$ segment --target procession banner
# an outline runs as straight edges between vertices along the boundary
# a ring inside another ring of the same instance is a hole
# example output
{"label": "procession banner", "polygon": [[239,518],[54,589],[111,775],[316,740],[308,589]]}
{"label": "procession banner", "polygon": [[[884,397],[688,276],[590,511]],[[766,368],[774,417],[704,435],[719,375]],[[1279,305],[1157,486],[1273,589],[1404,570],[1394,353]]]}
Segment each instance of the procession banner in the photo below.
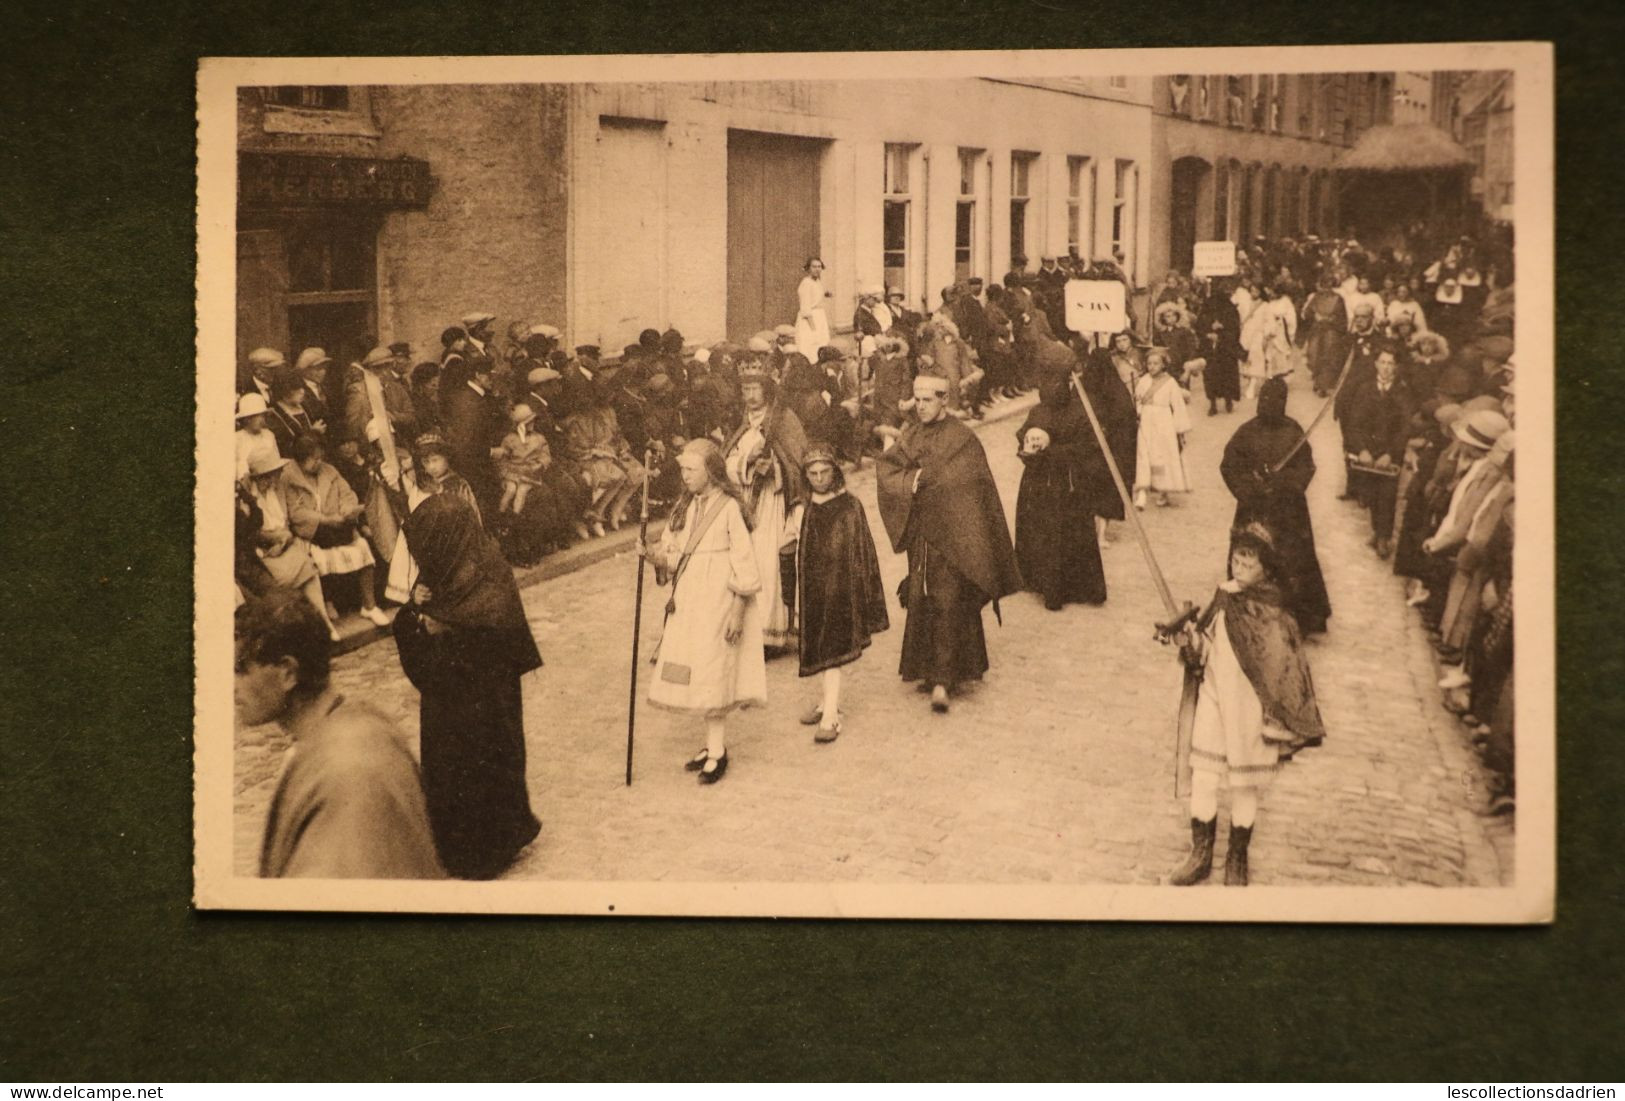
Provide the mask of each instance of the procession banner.
{"label": "procession banner", "polygon": [[1236,271],[1236,248],[1234,242],[1228,241],[1197,242],[1194,247],[1192,275],[1197,278],[1208,278],[1234,275]]}
{"label": "procession banner", "polygon": [[1117,333],[1127,328],[1126,289],[1122,283],[1114,279],[1106,280],[1069,280],[1065,286],[1066,324],[1075,333]]}

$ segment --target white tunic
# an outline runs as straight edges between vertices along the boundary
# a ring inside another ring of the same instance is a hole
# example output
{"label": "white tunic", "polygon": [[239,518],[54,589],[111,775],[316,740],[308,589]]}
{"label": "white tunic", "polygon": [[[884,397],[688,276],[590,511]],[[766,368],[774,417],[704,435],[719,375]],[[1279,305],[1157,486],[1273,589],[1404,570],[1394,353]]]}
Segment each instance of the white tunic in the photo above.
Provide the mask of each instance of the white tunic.
{"label": "white tunic", "polygon": [[796,322],[796,338],[797,350],[811,362],[816,363],[819,349],[828,344],[831,338],[830,326],[825,308],[825,286],[820,280],[808,275],[798,285],[798,314]]}
{"label": "white tunic", "polygon": [[[718,716],[733,709],[766,702],[766,679],[762,635],[761,583],[751,534],[737,502],[714,489],[690,503],[682,531],[666,531],[659,548],[669,569],[675,571],[686,549],[693,547],[673,594],[675,610],[666,620],[649,694],[650,702],[662,708]],[[735,595],[747,596],[741,639],[731,646],[724,638],[727,620]],[[701,532],[702,517],[712,508],[721,508],[713,521]]]}
{"label": "white tunic", "polygon": [[1162,492],[1186,492],[1189,488],[1178,438],[1180,433],[1189,431],[1191,426],[1183,389],[1165,373],[1157,375],[1143,375],[1135,382],[1135,394],[1139,415],[1136,461],[1135,486]]}

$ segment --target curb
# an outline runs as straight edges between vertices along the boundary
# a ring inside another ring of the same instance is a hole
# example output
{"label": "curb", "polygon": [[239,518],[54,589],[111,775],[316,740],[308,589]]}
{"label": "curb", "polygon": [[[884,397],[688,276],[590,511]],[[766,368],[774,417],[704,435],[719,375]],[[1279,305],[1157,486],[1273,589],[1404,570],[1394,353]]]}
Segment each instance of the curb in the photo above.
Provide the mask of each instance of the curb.
{"label": "curb", "polygon": [[[591,566],[629,550],[638,538],[636,524],[598,538],[551,553],[535,566],[514,569],[516,584],[521,590]],[[333,657],[349,653],[391,636],[391,628],[375,625],[352,612],[338,625],[342,638],[333,646]],[[1025,395],[1003,403],[989,411],[977,428],[1007,420],[1030,409],[1037,401],[1035,396]],[[852,475],[850,482],[854,487],[873,479],[873,465],[866,464]]]}

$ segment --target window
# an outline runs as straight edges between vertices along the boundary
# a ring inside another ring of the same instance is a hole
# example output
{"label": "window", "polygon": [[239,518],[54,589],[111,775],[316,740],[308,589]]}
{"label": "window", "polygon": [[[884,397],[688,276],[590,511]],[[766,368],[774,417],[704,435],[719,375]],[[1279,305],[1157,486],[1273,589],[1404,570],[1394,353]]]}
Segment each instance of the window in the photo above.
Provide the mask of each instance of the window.
{"label": "window", "polygon": [[1127,89],[1127,80],[1125,76],[1111,76],[1109,79],[1109,86],[1114,89]]}
{"label": "window", "polygon": [[1015,152],[1011,154],[1010,251],[1013,266],[1018,267],[1017,258],[1027,258],[1028,231],[1027,216],[1031,194],[1030,187],[1033,175],[1033,168],[1038,155],[1034,153]]}
{"label": "window", "polygon": [[265,89],[264,102],[269,105],[330,110],[349,110],[349,88],[344,86],[277,86]]}
{"label": "window", "polygon": [[359,227],[345,223],[319,224],[302,227],[290,235],[288,243],[289,292],[294,295],[307,294],[329,295],[333,292],[365,292],[369,297],[375,281],[374,251],[376,232],[373,226]]}
{"label": "window", "polygon": [[1068,247],[1070,255],[1090,258],[1093,252],[1092,241],[1094,206],[1093,166],[1090,158],[1082,156],[1068,157],[1068,201],[1067,205]]}
{"label": "window", "polygon": [[886,144],[885,149],[882,239],[884,283],[888,289],[897,289],[909,293],[910,211],[911,204],[910,179],[911,157],[915,147],[907,144]]}
{"label": "window", "polygon": [[975,243],[977,236],[978,177],[983,155],[983,151],[961,149],[959,153],[960,179],[959,194],[956,209],[955,244],[955,281],[963,281],[976,274]]}
{"label": "window", "polygon": [[1112,249],[1114,258],[1121,256],[1120,264],[1133,282],[1134,276],[1134,255],[1137,173],[1135,162],[1128,160],[1117,160],[1116,165],[1114,199],[1112,222]]}
{"label": "window", "polygon": [[1225,120],[1228,126],[1243,127],[1246,123],[1246,103],[1247,91],[1244,77],[1237,75],[1230,75],[1225,78],[1226,97]]}
{"label": "window", "polygon": [[1189,74],[1179,74],[1169,78],[1170,107],[1173,114],[1190,118],[1192,105],[1192,80]]}
{"label": "window", "polygon": [[1229,240],[1230,227],[1229,210],[1230,206],[1231,178],[1234,171],[1234,162],[1225,163],[1221,162],[1215,169],[1215,177],[1214,240]]}
{"label": "window", "polygon": [[1258,178],[1259,169],[1257,165],[1249,165],[1241,176],[1241,191],[1238,204],[1237,223],[1235,229],[1235,240],[1246,243],[1256,231],[1253,222],[1253,214],[1254,210],[1253,197]]}

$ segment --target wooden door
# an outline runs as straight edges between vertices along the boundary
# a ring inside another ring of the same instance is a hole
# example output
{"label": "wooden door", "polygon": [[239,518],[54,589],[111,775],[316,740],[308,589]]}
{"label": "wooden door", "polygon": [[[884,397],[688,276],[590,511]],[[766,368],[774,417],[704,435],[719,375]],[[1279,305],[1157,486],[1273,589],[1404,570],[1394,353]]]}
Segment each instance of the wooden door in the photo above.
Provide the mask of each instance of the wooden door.
{"label": "wooden door", "polygon": [[797,309],[797,289],[806,259],[819,254],[820,228],[820,167],[824,143],[815,140],[745,131],[730,131],[728,145],[728,222],[727,227],[728,335],[743,340],[758,331],[794,321]]}
{"label": "wooden door", "polygon": [[236,336],[236,370],[240,384],[246,382],[246,363],[249,352],[260,347],[270,347],[282,352],[291,362],[295,354],[286,347],[289,335],[286,302],[288,287],[288,267],[283,234],[280,229],[252,229],[238,231],[237,237]]}

